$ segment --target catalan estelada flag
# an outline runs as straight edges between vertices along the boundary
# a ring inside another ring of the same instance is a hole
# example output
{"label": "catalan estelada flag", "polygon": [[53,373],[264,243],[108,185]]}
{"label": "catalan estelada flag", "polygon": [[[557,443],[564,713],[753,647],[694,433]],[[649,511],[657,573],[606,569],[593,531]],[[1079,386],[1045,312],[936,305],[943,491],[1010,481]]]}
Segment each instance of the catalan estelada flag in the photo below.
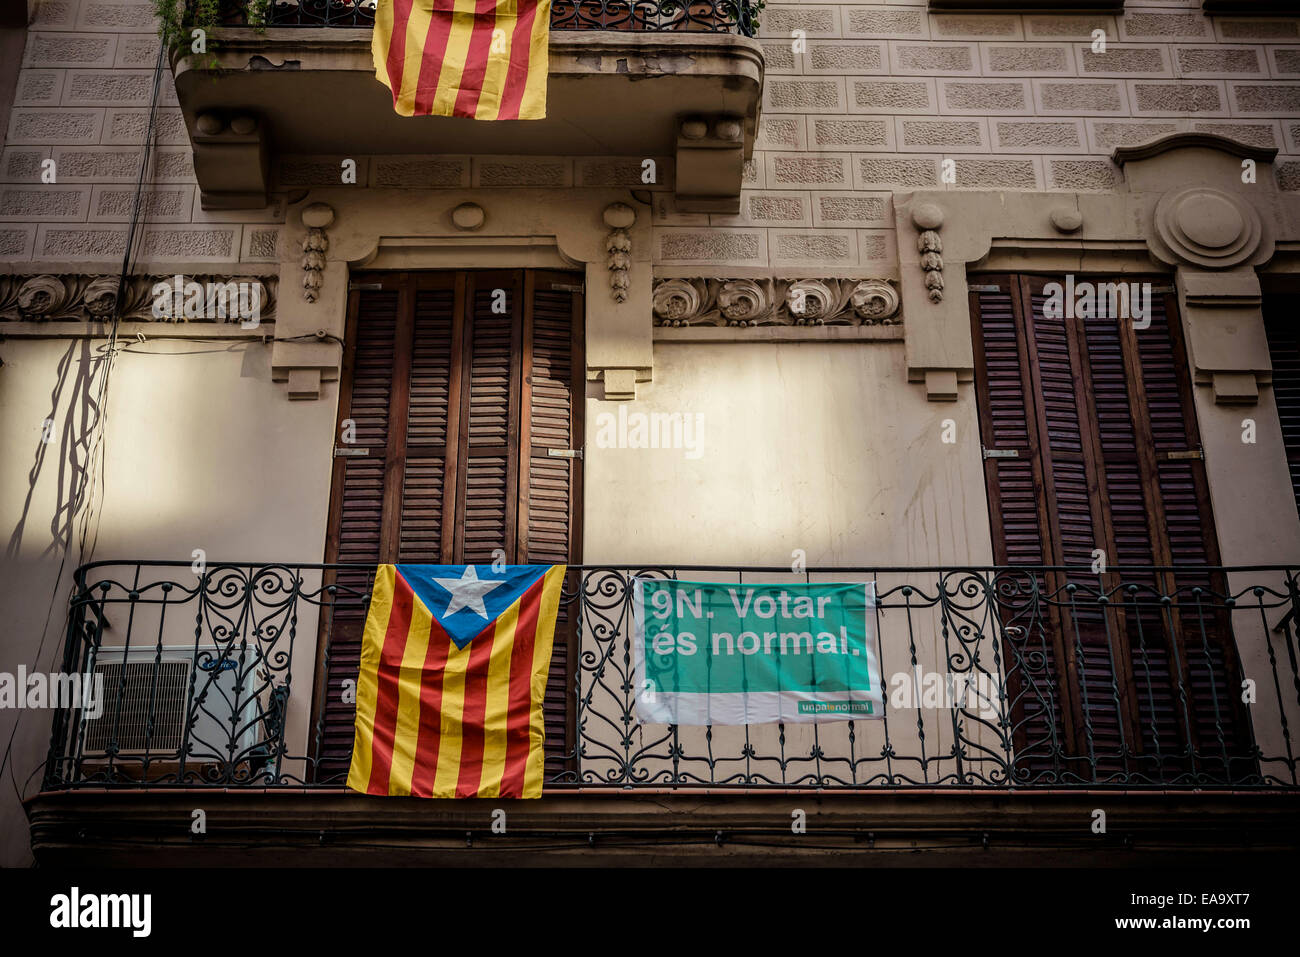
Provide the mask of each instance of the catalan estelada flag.
{"label": "catalan estelada flag", "polygon": [[483,120],[540,119],[546,116],[551,0],[378,0],[372,43],[376,77],[392,91],[395,111],[403,116],[422,115],[456,116]]}
{"label": "catalan estelada flag", "polygon": [[347,784],[350,789],[377,795],[409,795],[440,798],[467,797],[537,798],[541,796],[544,765],[543,703],[565,566],[451,566],[386,564],[378,566],[362,644],[353,753]]}

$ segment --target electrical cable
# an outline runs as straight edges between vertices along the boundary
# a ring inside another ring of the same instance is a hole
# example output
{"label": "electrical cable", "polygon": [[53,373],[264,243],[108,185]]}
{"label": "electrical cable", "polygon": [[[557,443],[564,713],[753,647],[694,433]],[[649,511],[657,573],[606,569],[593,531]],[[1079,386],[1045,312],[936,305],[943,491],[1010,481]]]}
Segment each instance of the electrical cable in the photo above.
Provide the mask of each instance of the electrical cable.
{"label": "electrical cable", "polygon": [[[152,158],[156,131],[157,113],[166,43],[160,39],[154,72],[148,121],[113,310],[107,348],[101,360],[102,365],[92,375],[90,389],[95,387],[96,395],[92,405],[97,414],[91,426],[85,470],[77,474],[77,481],[69,500],[68,539],[55,576],[51,596],[31,671],[36,672],[42,658],[72,543],[77,514],[83,507],[77,544],[79,564],[87,557],[86,543],[97,495],[102,499],[106,456],[104,452],[107,416],[108,384],[118,349],[117,341],[129,273],[132,267],[136,236],[143,224],[143,197],[145,182]],[[11,760],[14,743],[25,710],[19,709],[0,764],[0,775],[7,764],[16,796],[21,804],[22,795]],[[93,555],[98,536],[99,521],[96,515],[89,553]]]}

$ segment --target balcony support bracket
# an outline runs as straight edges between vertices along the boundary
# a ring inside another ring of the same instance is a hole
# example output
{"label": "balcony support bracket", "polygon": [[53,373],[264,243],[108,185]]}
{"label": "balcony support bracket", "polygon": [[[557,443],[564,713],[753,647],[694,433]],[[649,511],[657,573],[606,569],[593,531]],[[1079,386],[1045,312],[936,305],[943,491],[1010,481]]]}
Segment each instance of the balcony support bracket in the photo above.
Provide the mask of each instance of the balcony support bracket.
{"label": "balcony support bracket", "polygon": [[269,178],[269,162],[264,123],[253,112],[235,111],[205,111],[196,117],[192,137],[194,169],[199,184],[202,209],[207,210],[258,209],[266,207]]}
{"label": "balcony support bracket", "polygon": [[676,143],[676,208],[683,212],[738,214],[740,207],[740,195],[744,158],[744,129],[742,117],[724,114],[708,116],[688,116],[679,118]]}

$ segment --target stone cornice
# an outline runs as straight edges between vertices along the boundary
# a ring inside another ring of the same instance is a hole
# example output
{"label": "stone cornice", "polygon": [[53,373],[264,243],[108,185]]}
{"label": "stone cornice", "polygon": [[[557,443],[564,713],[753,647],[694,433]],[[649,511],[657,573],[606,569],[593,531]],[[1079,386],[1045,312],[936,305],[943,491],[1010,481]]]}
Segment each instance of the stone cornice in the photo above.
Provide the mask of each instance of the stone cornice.
{"label": "stone cornice", "polygon": [[[763,48],[758,40],[726,32],[601,31],[552,30],[549,47],[551,75],[572,73],[580,75],[619,70],[614,63],[603,67],[592,57],[604,55],[631,58],[622,69],[654,75],[667,72],[705,73],[734,58],[743,62],[746,73],[761,81],[764,64]],[[217,33],[221,45],[214,50],[219,64],[226,69],[299,70],[318,65],[310,60],[317,59],[328,68],[373,71],[373,28],[318,27],[269,27],[262,31],[246,27],[221,27]],[[178,73],[205,68],[210,63],[183,50],[172,58],[173,69]],[[735,72],[735,67],[728,65],[726,73]],[[669,71],[664,63],[679,67]]]}
{"label": "stone cornice", "polygon": [[1116,147],[1111,154],[1114,162],[1122,167],[1129,162],[1149,159],[1164,153],[1186,148],[1210,148],[1242,158],[1271,163],[1278,154],[1278,148],[1259,147],[1216,134],[1197,132],[1177,132],[1137,145]]}
{"label": "stone cornice", "polygon": [[1058,14],[1123,13],[1124,0],[930,0],[929,9],[934,12],[995,13],[1003,14],[1044,13]]}

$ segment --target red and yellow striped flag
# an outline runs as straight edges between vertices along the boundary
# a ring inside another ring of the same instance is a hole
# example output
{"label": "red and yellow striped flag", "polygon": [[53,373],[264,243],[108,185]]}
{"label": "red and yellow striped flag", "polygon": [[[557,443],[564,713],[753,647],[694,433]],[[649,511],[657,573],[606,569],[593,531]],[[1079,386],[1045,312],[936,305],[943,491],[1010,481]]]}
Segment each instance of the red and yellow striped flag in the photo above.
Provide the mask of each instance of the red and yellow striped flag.
{"label": "red and yellow striped flag", "polygon": [[403,116],[430,115],[466,117],[484,120],[545,118],[549,59],[548,48],[551,0],[378,0],[372,46],[377,78],[392,90],[395,111]]}
{"label": "red and yellow striped flag", "polygon": [[565,566],[448,566],[384,564],[378,567],[363,639],[357,693],[354,747],[347,786],[368,794],[447,798],[468,797],[540,798],[544,767],[543,703]]}

